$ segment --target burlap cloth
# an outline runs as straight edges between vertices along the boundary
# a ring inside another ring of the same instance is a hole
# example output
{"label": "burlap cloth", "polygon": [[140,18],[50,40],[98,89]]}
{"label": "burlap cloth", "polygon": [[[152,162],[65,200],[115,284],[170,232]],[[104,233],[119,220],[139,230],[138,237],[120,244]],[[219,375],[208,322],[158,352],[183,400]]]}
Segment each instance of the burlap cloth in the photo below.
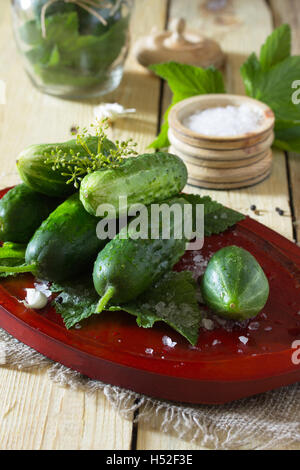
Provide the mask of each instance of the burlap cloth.
{"label": "burlap cloth", "polygon": [[110,402],[125,418],[132,419],[133,413],[139,410],[135,415],[136,419],[150,427],[154,427],[188,441],[192,441],[203,447],[215,449],[300,449],[300,384],[294,385],[222,406],[212,406],[202,405],[192,406],[156,400],[139,394],[87,378],[78,373],[48,359],[15,339],[0,328],[0,366],[27,369],[40,367],[47,368],[50,379],[64,386],[83,389],[90,393],[101,390]]}

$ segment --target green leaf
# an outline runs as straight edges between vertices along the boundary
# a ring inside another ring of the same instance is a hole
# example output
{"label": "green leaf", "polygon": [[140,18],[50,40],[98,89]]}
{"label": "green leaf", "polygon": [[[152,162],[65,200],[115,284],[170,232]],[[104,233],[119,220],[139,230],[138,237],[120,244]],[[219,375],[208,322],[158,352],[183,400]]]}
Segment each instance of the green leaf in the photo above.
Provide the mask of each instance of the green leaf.
{"label": "green leaf", "polygon": [[284,24],[279,27],[273,31],[273,33],[269,36],[264,44],[261,49],[260,56],[260,63],[263,71],[266,71],[281,62],[287,58],[291,55],[291,29],[288,24]]}
{"label": "green leaf", "polygon": [[300,56],[294,56],[286,59],[273,67],[267,72],[261,73],[259,87],[255,97],[269,105],[274,112],[277,120],[290,120],[300,124],[300,104],[297,105],[293,103],[292,95],[294,94],[295,90],[292,86],[294,82],[299,79],[300,73]]}
{"label": "green leaf", "polygon": [[52,51],[47,65],[50,66],[56,66],[59,62],[60,60],[60,56],[59,51],[57,46],[54,46],[54,47]]}
{"label": "green leaf", "polygon": [[241,72],[247,94],[252,97],[265,102],[275,113],[276,120],[275,135],[276,133],[275,145],[282,149],[294,151],[299,151],[298,127],[300,124],[300,104],[296,104],[293,99],[294,92],[293,83],[299,80],[300,72],[300,56],[290,56],[291,44],[291,33],[289,25],[284,25],[275,30],[262,47],[259,61],[255,54],[251,54],[241,68]]}
{"label": "green leaf", "polygon": [[173,104],[172,104],[167,110],[164,115],[163,119],[163,123],[161,127],[161,130],[159,134],[155,140],[147,147],[157,149],[162,149],[168,147],[170,144],[168,137],[168,128],[169,130],[168,121],[168,115],[170,111]]}
{"label": "green leaf", "polygon": [[65,283],[61,285],[54,283],[49,287],[52,292],[60,292],[60,293],[53,303],[56,310],[63,318],[66,328],[70,328],[81,321],[93,315],[96,309],[99,298],[94,288],[91,275],[87,278],[84,278],[70,282]]}
{"label": "green leaf", "polygon": [[45,24],[46,28],[46,38],[43,40],[46,42],[59,45],[64,44],[64,47],[72,47],[73,43],[78,37],[78,27],[79,25],[77,12],[58,14],[46,18]]}
{"label": "green leaf", "polygon": [[[158,321],[163,321],[180,333],[193,344],[197,343],[198,332],[201,316],[196,297],[196,286],[194,281],[190,272],[169,272],[152,287],[132,302],[126,304],[113,306],[108,309],[112,311],[124,311],[136,316],[138,325],[145,328],[150,328]],[[65,324],[68,329],[72,327],[83,320],[88,318],[95,314],[96,309],[99,298],[92,283],[91,278],[87,278],[75,282],[62,285],[53,284],[50,288],[53,292],[61,292],[54,302],[57,312],[61,314]]]}
{"label": "green leaf", "polygon": [[212,93],[225,93],[225,88],[223,78],[221,72],[213,68],[204,69],[199,67],[172,62],[167,62],[169,63],[156,64],[149,66],[150,70],[154,71],[157,75],[166,80],[171,90],[176,97],[176,102],[185,98],[201,94]]}
{"label": "green leaf", "polygon": [[261,78],[261,66],[259,61],[255,53],[252,53],[248,58],[241,68],[241,73],[244,83],[247,95],[252,97],[256,96],[259,89],[260,82]]}
{"label": "green leaf", "polygon": [[151,328],[156,322],[163,321],[182,335],[193,345],[197,344],[201,314],[196,297],[196,287],[195,282],[192,277],[192,273],[188,271],[180,272],[169,272],[152,287],[136,299],[124,305],[118,306],[111,306],[108,310],[122,310],[136,316],[138,325],[145,328]]}
{"label": "green leaf", "polygon": [[[0,266],[16,267],[25,266],[25,253],[27,245],[18,244],[10,242],[5,242],[0,249]],[[16,274],[15,273],[9,272],[0,272],[0,278],[11,276]]]}
{"label": "green leaf", "polygon": [[[204,232],[205,236],[209,236],[213,234],[218,234],[223,232],[229,228],[245,218],[243,214],[226,207],[219,203],[213,200],[208,196],[204,196],[189,194],[184,194],[183,196],[188,202],[194,206],[193,211],[194,222],[195,222],[196,206],[198,204],[204,204]],[[195,226],[193,228],[195,231]]]}
{"label": "green leaf", "polygon": [[189,65],[182,64],[174,62],[169,62],[167,63],[151,65],[149,68],[162,78],[166,80],[173,93],[172,104],[165,113],[162,127],[159,136],[151,143],[149,147],[154,148],[160,148],[169,146],[168,133],[168,115],[171,108],[177,103],[187,98],[198,95],[210,93],[225,93],[225,88],[222,73],[212,67],[207,69],[200,68]]}
{"label": "green leaf", "polygon": [[37,45],[41,43],[43,40],[41,32],[41,28],[35,20],[31,20],[26,22],[20,27],[19,32],[21,40],[25,43],[31,46]]}
{"label": "green leaf", "polygon": [[[111,18],[108,26],[101,35],[79,34],[79,26],[78,13],[74,11],[70,13],[55,14],[46,18],[46,36],[34,47],[25,53],[28,59],[34,66],[34,70],[44,84],[67,85],[75,87],[90,87],[99,84],[107,79],[107,74],[111,66],[121,52],[127,39],[128,17],[122,17],[117,20]],[[41,28],[38,24],[40,34],[41,38]]]}
{"label": "green leaf", "polygon": [[277,147],[285,151],[292,152],[296,152],[300,153],[300,125],[290,125],[289,127],[283,128],[276,128],[276,136],[274,144]]}

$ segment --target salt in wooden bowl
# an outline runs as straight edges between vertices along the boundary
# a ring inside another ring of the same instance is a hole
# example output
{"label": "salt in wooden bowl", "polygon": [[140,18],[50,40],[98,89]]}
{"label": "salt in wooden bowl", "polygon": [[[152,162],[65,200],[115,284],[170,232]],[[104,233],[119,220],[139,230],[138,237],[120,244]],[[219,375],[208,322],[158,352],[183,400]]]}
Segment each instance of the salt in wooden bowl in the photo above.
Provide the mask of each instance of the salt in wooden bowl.
{"label": "salt in wooden bowl", "polygon": [[[263,180],[270,174],[272,165],[272,153],[271,148],[274,138],[274,126],[275,120],[273,111],[264,103],[244,96],[224,94],[212,94],[198,96],[181,101],[172,108],[169,115],[169,139],[171,144],[169,151],[178,155],[185,161],[189,172],[189,183],[196,186],[207,188],[222,189],[239,188],[253,185]],[[187,127],[184,123],[186,118],[200,111],[211,108],[231,106],[238,107],[245,103],[252,108],[260,110],[261,119],[254,131],[239,135],[231,136],[214,136],[202,134]]]}

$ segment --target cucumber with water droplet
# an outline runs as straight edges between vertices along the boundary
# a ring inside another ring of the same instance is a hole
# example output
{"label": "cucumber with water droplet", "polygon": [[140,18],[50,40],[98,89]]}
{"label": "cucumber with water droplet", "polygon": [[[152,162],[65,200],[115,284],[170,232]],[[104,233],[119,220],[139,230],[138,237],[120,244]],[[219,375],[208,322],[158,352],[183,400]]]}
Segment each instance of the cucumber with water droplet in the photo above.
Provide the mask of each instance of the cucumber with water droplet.
{"label": "cucumber with water droplet", "polygon": [[[124,163],[117,168],[103,170],[93,172],[85,176],[81,184],[80,191],[80,198],[85,208],[90,214],[97,215],[97,210],[100,205],[107,204],[114,206],[117,216],[122,215],[126,210],[130,206],[137,203],[147,205],[165,200],[178,194],[185,187],[187,180],[187,169],[183,161],[175,155],[161,152],[140,155],[137,157],[130,157],[126,159]],[[119,209],[119,196],[127,196],[127,205]]]}
{"label": "cucumber with water droplet", "polygon": [[36,230],[49,215],[62,201],[61,199],[48,197],[32,190],[24,184],[19,184],[8,191],[0,200],[0,239],[3,243],[7,241],[24,244],[28,243],[30,239]]}
{"label": "cucumber with water droplet", "polygon": [[[171,214],[170,221],[170,235],[169,239],[162,238],[161,223],[159,234],[157,239],[151,238],[151,222],[148,226],[148,239],[138,238],[134,240],[132,231],[130,224],[122,229],[116,237],[108,243],[105,247],[99,254],[94,265],[93,278],[95,288],[101,298],[98,305],[97,312],[98,313],[105,309],[108,303],[112,302],[116,305],[125,303],[136,298],[149,287],[165,273],[171,270],[183,255],[185,251],[187,241],[185,237],[176,238],[175,233],[176,216]],[[169,204],[179,204],[182,208],[187,202],[182,198],[174,198]]]}
{"label": "cucumber with water droplet", "polygon": [[83,274],[91,267],[94,260],[107,241],[98,239],[96,229],[99,219],[88,214],[83,207],[77,193],[68,198],[65,202],[58,206],[42,224],[34,234],[27,247],[25,255],[25,259],[26,265],[18,267],[12,267],[0,266],[0,272],[4,272],[15,273],[30,272],[41,279],[59,282],[70,279]]}
{"label": "cucumber with water droplet", "polygon": [[223,317],[239,321],[245,320],[254,317],[262,310],[266,303],[269,295],[269,284],[266,275],[257,260],[245,249],[235,246],[228,246],[215,253],[210,260],[201,282],[202,295],[205,303],[217,314]]}
{"label": "cucumber with water droplet", "polygon": [[[56,143],[32,145],[23,150],[19,155],[17,161],[17,168],[23,182],[34,191],[53,197],[67,197],[78,190],[71,184],[66,184],[71,176],[63,174],[62,168],[54,168],[53,165],[59,155],[66,155],[66,159],[72,159],[72,153],[81,157],[87,157],[88,153],[83,149],[81,145],[77,143],[75,138],[63,143]],[[91,152],[98,154],[98,137],[90,136],[85,140]],[[106,138],[102,145],[101,150],[105,155],[109,155],[111,149],[114,148],[114,144]]]}

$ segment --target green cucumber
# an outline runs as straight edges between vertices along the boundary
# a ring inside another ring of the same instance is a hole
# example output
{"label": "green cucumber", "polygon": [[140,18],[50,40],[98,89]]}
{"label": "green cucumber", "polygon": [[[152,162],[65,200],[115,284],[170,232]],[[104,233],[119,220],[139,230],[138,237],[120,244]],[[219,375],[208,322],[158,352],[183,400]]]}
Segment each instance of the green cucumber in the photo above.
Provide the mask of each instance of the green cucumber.
{"label": "green cucumber", "polygon": [[84,209],[76,193],[70,197],[54,211],[35,233],[27,247],[25,258],[26,264],[34,266],[34,274],[42,279],[59,282],[73,277],[84,272],[90,266],[98,252],[106,243],[106,241],[98,239],[96,232],[98,219],[88,214]]}
{"label": "green cucumber", "polygon": [[[162,152],[158,152],[153,154],[146,154],[135,157],[130,157],[119,167],[115,169],[108,169],[94,172],[86,175],[81,183],[80,192],[80,198],[86,210],[93,215],[97,215],[97,209],[102,204],[109,204],[115,207],[117,217],[126,212],[128,206],[137,203],[148,205],[154,203],[167,199],[179,193],[183,188],[187,181],[187,170],[185,165],[181,159],[174,155]],[[127,196],[127,206],[119,207],[119,196]]]}
{"label": "green cucumber", "polygon": [[39,194],[28,187],[24,184],[19,184],[7,192],[0,201],[0,240],[24,244],[28,243],[30,239],[36,230],[55,208],[62,202],[61,199],[52,198]]}
{"label": "green cucumber", "polygon": [[98,219],[88,214],[84,209],[77,193],[71,196],[54,211],[50,215],[37,230],[27,246],[25,257],[26,266],[14,267],[0,266],[0,272],[8,272],[12,273],[31,272],[41,279],[59,282],[70,279],[79,274],[83,274],[92,264],[98,252],[106,244],[106,240],[99,240],[96,234],[96,230]]}
{"label": "green cucumber", "polygon": [[[71,153],[78,154],[84,158],[89,154],[83,149],[81,145],[77,144],[75,138],[64,143],[60,143],[31,145],[20,153],[17,160],[17,168],[23,182],[33,190],[46,195],[56,197],[66,197],[77,191],[73,184],[66,184],[70,176],[62,175],[62,169],[53,169],[52,161],[54,163],[59,154],[70,156],[71,160]],[[86,142],[90,150],[97,155],[98,152],[98,137],[88,137]],[[106,148],[101,148],[104,154],[108,155],[110,149],[115,145],[107,139],[104,144]],[[50,159],[46,165],[45,161]]]}
{"label": "green cucumber", "polygon": [[239,321],[248,319],[254,317],[262,310],[265,305],[269,295],[269,284],[265,274],[258,262],[249,252],[242,248],[235,246],[229,246],[220,250],[212,256],[202,279],[201,285],[202,295],[205,303],[217,314],[223,317]]}
{"label": "green cucumber", "polygon": [[[94,265],[93,278],[95,288],[101,298],[98,305],[97,312],[100,313],[105,307],[109,301],[113,301],[116,305],[124,303],[136,298],[166,272],[170,270],[177,263],[184,253],[187,241],[184,237],[176,239],[174,236],[174,216],[170,218],[170,239],[162,239],[161,234],[158,239],[141,239],[133,239],[130,224],[122,229],[105,247],[99,254]],[[183,206],[186,202],[182,198],[172,199],[172,203],[178,203]],[[148,228],[150,236],[151,228],[151,223]]]}

